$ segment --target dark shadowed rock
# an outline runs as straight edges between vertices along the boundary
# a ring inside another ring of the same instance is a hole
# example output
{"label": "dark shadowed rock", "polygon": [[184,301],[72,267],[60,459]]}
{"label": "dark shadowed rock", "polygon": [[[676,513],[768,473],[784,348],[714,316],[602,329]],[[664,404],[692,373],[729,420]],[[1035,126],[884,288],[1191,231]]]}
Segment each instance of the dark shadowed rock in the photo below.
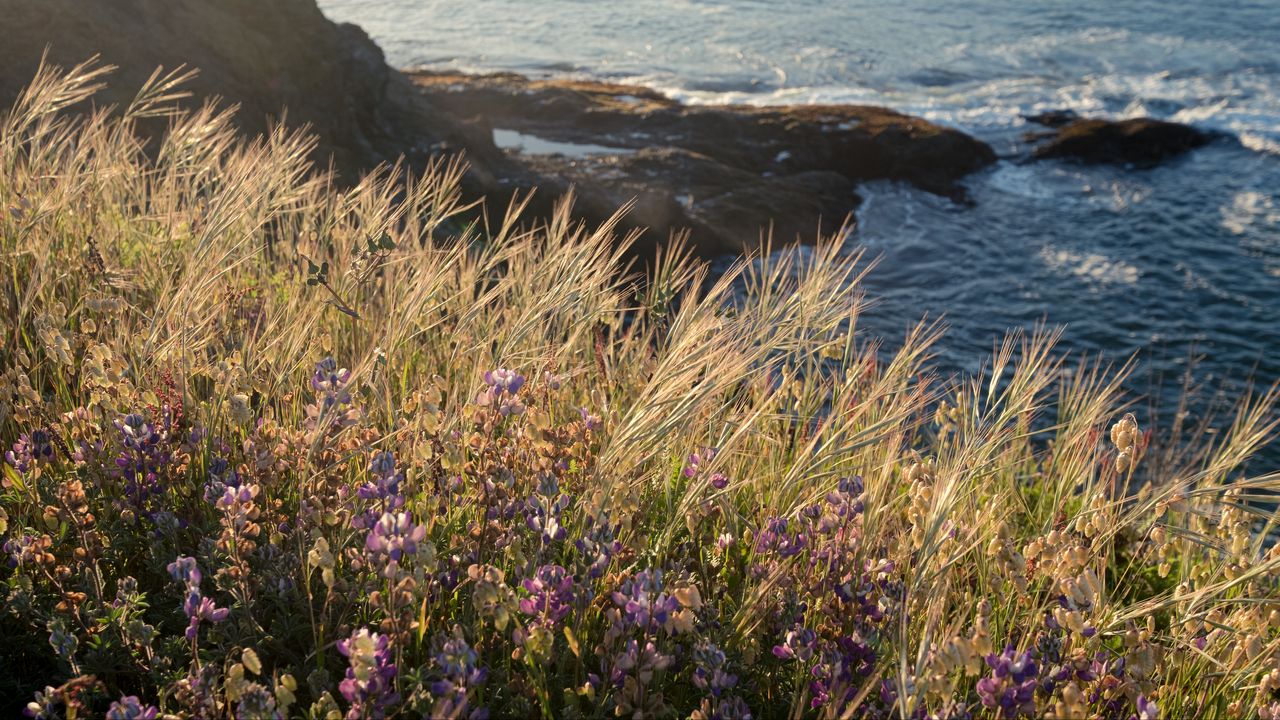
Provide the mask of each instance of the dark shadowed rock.
{"label": "dark shadowed rock", "polygon": [[1088,163],[1128,163],[1141,166],[1150,166],[1208,143],[1211,137],[1199,130],[1185,125],[1146,118],[1115,121],[1092,119],[1078,120],[1061,127],[1056,134],[1032,152],[1036,158],[1069,158]]}
{"label": "dark shadowed rock", "polygon": [[1051,128],[1059,128],[1080,119],[1080,116],[1074,111],[1067,109],[1061,110],[1053,110],[1031,115],[1024,115],[1023,119],[1029,122]]}
{"label": "dark shadowed rock", "polygon": [[432,127],[410,116],[403,102],[405,78],[388,67],[378,46],[357,26],[335,24],[323,16],[313,0],[0,0],[5,39],[0,44],[0,107],[7,109],[32,77],[47,46],[51,62],[68,68],[98,54],[102,63],[119,67],[108,79],[108,87],[92,99],[96,105],[126,105],[157,65],[172,69],[184,64],[200,72],[188,85],[195,105],[213,96],[241,106],[235,120],[247,134],[263,134],[275,120],[287,117],[290,126],[310,125],[320,142],[315,158],[325,164],[331,156],[339,170],[351,174],[409,151],[425,154],[431,145],[444,141],[449,128]]}

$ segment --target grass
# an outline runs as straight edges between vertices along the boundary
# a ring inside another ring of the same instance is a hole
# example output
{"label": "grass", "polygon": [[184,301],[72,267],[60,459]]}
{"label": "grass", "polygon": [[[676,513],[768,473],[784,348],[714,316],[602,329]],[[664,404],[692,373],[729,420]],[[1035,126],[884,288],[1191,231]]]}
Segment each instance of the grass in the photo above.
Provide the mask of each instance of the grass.
{"label": "grass", "polygon": [[[312,140],[285,128],[252,142],[239,140],[224,109],[174,110],[184,75],[158,73],[129,107],[72,116],[65,109],[92,96],[107,69],[88,64],[66,71],[45,67],[0,126],[0,251],[5,278],[0,362],[0,435],[7,449],[0,509],[5,552],[0,687],[8,711],[47,717],[602,717],[1280,717],[1280,555],[1269,542],[1280,475],[1246,476],[1241,467],[1277,434],[1276,390],[1240,396],[1234,418],[1189,446],[1130,415],[1119,383],[1129,368],[1059,354],[1050,329],[1009,336],[977,377],[944,379],[930,372],[930,347],[943,328],[922,322],[891,350],[857,331],[864,260],[833,242],[755,254],[716,276],[677,240],[639,271],[612,222],[592,229],[575,222],[568,202],[546,222],[526,221],[517,201],[497,227],[474,224],[457,188],[463,165],[443,160],[420,176],[387,167],[344,189],[306,162]],[[169,123],[162,140],[140,141],[139,123]]]}

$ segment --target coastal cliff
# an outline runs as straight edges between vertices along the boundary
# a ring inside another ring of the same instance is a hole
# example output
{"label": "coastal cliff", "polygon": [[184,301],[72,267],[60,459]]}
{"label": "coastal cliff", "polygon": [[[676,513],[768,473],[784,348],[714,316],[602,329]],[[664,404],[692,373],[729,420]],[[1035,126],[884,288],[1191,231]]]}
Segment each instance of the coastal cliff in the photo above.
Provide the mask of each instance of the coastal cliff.
{"label": "coastal cliff", "polygon": [[[372,167],[404,157],[409,167],[420,168],[433,158],[463,151],[470,165],[464,189],[499,212],[513,193],[539,188],[531,211],[544,215],[570,187],[578,194],[577,213],[590,222],[601,222],[623,204],[636,201],[623,228],[646,230],[638,248],[642,253],[686,228],[698,253],[709,256],[755,246],[769,228],[778,241],[807,240],[838,230],[859,202],[854,185],[869,179],[898,179],[934,192],[962,199],[961,177],[995,160],[989,147],[963,133],[881,108],[848,106],[775,108],[687,107],[643,88],[565,81],[533,81],[517,76],[406,75],[387,66],[381,51],[358,26],[329,22],[311,0],[227,0],[211,3],[188,0],[121,0],[109,3],[0,1],[10,33],[0,52],[0,104],[10,106],[47,51],[50,62],[69,67],[95,55],[118,68],[97,102],[124,105],[157,66],[197,68],[201,73],[189,84],[193,105],[213,97],[238,105],[237,124],[248,135],[261,134],[282,118],[294,126],[306,124],[318,138],[315,161],[332,165],[348,183]],[[603,148],[605,152],[528,152],[494,143],[494,128]]]}

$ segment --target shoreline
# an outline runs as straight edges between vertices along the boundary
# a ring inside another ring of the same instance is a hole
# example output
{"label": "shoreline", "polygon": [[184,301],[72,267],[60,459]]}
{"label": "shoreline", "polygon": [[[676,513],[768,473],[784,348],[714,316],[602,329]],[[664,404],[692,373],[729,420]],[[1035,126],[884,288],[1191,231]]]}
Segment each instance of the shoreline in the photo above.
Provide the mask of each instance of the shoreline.
{"label": "shoreline", "polygon": [[480,75],[408,70],[405,74],[423,102],[453,118],[469,137],[468,157],[479,159],[478,181],[492,197],[537,186],[557,197],[574,188],[577,212],[599,222],[635,198],[635,205],[625,221],[633,229],[648,228],[638,254],[644,254],[675,232],[688,228],[695,250],[705,257],[751,250],[764,229],[780,242],[809,241],[838,232],[860,203],[855,186],[868,180],[897,180],[964,203],[962,178],[995,162],[996,154],[987,144],[961,132],[885,108],[869,106],[688,106],[643,87],[587,80],[536,80],[512,73]]}

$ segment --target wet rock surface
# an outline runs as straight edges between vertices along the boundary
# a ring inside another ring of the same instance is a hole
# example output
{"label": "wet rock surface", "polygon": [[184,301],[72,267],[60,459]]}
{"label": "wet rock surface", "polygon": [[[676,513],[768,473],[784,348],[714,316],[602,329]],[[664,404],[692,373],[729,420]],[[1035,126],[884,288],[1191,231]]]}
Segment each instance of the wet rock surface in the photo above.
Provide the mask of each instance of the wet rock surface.
{"label": "wet rock surface", "polygon": [[[837,231],[860,202],[853,189],[858,182],[877,179],[899,180],[960,201],[965,198],[961,178],[995,161],[991,148],[966,134],[883,108],[862,106],[800,106],[794,107],[686,106],[644,88],[595,82],[529,79],[515,74],[473,75],[420,72],[409,75],[428,104],[483,132],[532,139],[502,151],[519,169],[505,178],[507,186],[537,183],[554,194],[576,187],[580,211],[592,218],[634,198],[637,202],[627,221],[647,228],[646,244],[664,240],[670,232],[688,228],[699,251],[708,256],[757,246],[764,230],[780,241],[808,240]],[[492,162],[492,148],[478,148]]]}
{"label": "wet rock surface", "polygon": [[1212,139],[1209,134],[1186,125],[1147,118],[1137,118],[1124,120],[1078,119],[1057,124],[1045,123],[1058,129],[1032,151],[1034,158],[1066,158],[1092,164],[1111,163],[1148,167],[1207,144]]}

